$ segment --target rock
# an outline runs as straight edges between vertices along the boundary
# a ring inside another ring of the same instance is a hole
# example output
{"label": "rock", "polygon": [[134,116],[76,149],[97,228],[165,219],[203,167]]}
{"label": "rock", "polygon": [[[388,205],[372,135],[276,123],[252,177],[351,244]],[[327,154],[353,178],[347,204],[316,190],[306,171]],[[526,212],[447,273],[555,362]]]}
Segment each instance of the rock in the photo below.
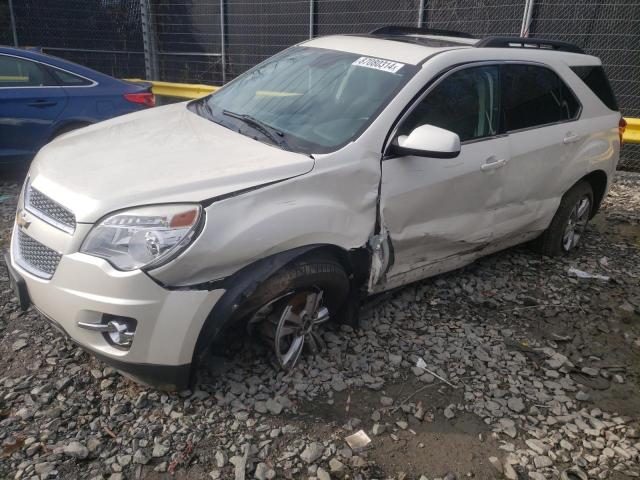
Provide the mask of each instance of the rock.
{"label": "rock", "polygon": [[270,413],[274,415],[278,415],[282,412],[283,408],[283,405],[275,399],[271,398],[266,401],[265,405],[267,409]]}
{"label": "rock", "polygon": [[391,364],[397,366],[398,366],[401,364],[402,360],[402,355],[395,354],[389,353],[388,357]]}
{"label": "rock", "polygon": [[89,453],[89,454],[94,455],[100,451],[102,447],[102,443],[100,439],[99,438],[91,437],[87,442],[87,446]]}
{"label": "rock", "polygon": [[512,419],[508,418],[502,418],[498,421],[500,430],[512,438],[515,438],[517,434],[517,429],[516,431],[515,423]]}
{"label": "rock", "polygon": [[497,457],[493,456],[491,457],[489,457],[489,461],[499,473],[502,473],[503,471],[503,466],[499,459]]}
{"label": "rock", "polygon": [[230,458],[229,462],[235,466],[235,471],[234,469],[235,476],[235,480],[245,480],[246,470],[246,466],[248,455],[248,448],[246,448],[245,455],[241,456],[234,456]]}
{"label": "rock", "polygon": [[537,469],[540,469],[548,467],[553,465],[553,462],[549,457],[540,455],[535,457],[534,458],[534,464]]}
{"label": "rock", "polygon": [[314,462],[321,457],[324,451],[324,447],[319,442],[314,442],[307,445],[303,452],[300,454],[300,458],[308,464],[310,464]]}
{"label": "rock", "polygon": [[343,473],[345,469],[345,465],[342,462],[335,458],[332,458],[329,462],[330,471],[333,473],[339,474]]}
{"label": "rock", "polygon": [[576,400],[581,401],[588,401],[590,397],[589,394],[582,391],[578,391],[575,396]]}
{"label": "rock", "polygon": [[397,421],[396,424],[400,429],[405,430],[408,428],[408,423],[405,421]]}
{"label": "rock", "polygon": [[583,367],[581,370],[581,372],[589,376],[593,377],[597,377],[599,373],[599,370],[595,368],[587,367]]}
{"label": "rock", "polygon": [[155,443],[153,447],[152,454],[153,457],[157,458],[162,457],[167,454],[170,449],[170,447],[159,443]]}
{"label": "rock", "polygon": [[316,472],[316,476],[318,479],[319,480],[331,480],[331,478],[330,474],[323,469],[324,468],[319,467]]}
{"label": "rock", "polygon": [[384,406],[392,406],[393,404],[393,400],[391,397],[383,396],[380,399],[380,403]]}
{"label": "rock", "polygon": [[507,462],[506,461],[503,465],[503,473],[504,477],[508,480],[518,480],[518,475],[517,473],[511,464]]}
{"label": "rock", "polygon": [[34,469],[37,475],[43,476],[46,478],[50,472],[52,472],[55,468],[56,467],[54,463],[50,462],[41,462],[35,464]]}
{"label": "rock", "polygon": [[518,413],[522,412],[525,408],[525,406],[521,398],[517,397],[511,397],[507,402],[507,406],[513,411],[517,413]]}
{"label": "rock", "polygon": [[74,458],[79,459],[86,459],[89,454],[89,450],[87,447],[76,441],[73,441],[64,447],[63,451],[67,455]]}
{"label": "rock", "polygon": [[532,450],[539,455],[543,455],[547,451],[547,447],[539,440],[535,439],[527,439],[525,442],[528,447]]}
{"label": "rock", "polygon": [[377,423],[373,425],[372,430],[372,434],[377,436],[383,434],[385,430],[385,426],[381,424]]}
{"label": "rock", "polygon": [[447,419],[451,419],[455,417],[455,413],[454,410],[455,406],[453,405],[448,405],[444,410],[444,415]]}
{"label": "rock", "polygon": [[144,449],[143,450],[142,448],[137,450],[134,454],[133,459],[134,463],[145,465],[150,461],[151,457],[148,452]]}
{"label": "rock", "polygon": [[24,339],[19,339],[13,343],[12,346],[12,350],[15,352],[21,350],[27,346],[28,342]]}
{"label": "rock", "polygon": [[537,472],[529,472],[528,474],[530,479],[533,480],[546,480],[546,478],[544,474]]}
{"label": "rock", "polygon": [[262,462],[257,464],[254,476],[255,480],[270,480],[275,478],[276,474],[275,470],[272,469]]}
{"label": "rock", "polygon": [[222,468],[226,466],[228,460],[226,455],[223,451],[219,450],[215,452],[214,458],[215,464],[218,468]]}
{"label": "rock", "polygon": [[485,350],[480,347],[477,347],[475,351],[475,356],[480,360],[487,363],[491,361],[491,358]]}
{"label": "rock", "polygon": [[421,375],[419,379],[422,382],[430,384],[434,382],[435,381],[435,377],[432,374],[426,373],[422,375]]}

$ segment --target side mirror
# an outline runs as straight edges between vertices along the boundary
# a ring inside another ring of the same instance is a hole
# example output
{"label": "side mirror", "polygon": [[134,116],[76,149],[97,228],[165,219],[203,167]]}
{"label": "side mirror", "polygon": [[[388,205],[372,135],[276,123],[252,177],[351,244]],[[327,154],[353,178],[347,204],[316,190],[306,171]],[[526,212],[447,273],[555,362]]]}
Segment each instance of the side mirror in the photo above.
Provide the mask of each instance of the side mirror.
{"label": "side mirror", "polygon": [[408,136],[404,135],[398,136],[392,145],[392,152],[404,156],[410,155],[437,158],[454,158],[458,156],[461,148],[459,136],[455,133],[429,124],[425,124],[414,129]]}

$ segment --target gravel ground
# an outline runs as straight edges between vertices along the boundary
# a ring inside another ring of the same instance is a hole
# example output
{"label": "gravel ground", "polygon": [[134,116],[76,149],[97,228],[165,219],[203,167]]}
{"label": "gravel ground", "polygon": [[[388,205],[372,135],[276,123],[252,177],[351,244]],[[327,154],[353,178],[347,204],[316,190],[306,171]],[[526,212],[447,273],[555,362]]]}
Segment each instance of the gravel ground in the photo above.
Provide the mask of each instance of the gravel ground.
{"label": "gravel ground", "polygon": [[[549,260],[521,247],[494,255],[465,268],[370,300],[362,311],[361,329],[329,328],[325,333],[328,349],[321,357],[303,359],[295,370],[286,374],[271,367],[262,345],[248,340],[220,370],[202,369],[198,389],[172,395],[135,385],[59,336],[36,311],[20,312],[9,290],[6,270],[0,266],[0,478],[98,478],[343,479],[460,479],[465,477],[523,479],[618,479],[640,477],[640,284],[640,175],[620,173],[603,209],[587,231],[583,247],[569,258]],[[0,180],[0,247],[6,248],[20,182]],[[345,438],[363,429],[371,441],[367,446],[350,448]],[[610,280],[577,278],[569,268],[609,276]]]}

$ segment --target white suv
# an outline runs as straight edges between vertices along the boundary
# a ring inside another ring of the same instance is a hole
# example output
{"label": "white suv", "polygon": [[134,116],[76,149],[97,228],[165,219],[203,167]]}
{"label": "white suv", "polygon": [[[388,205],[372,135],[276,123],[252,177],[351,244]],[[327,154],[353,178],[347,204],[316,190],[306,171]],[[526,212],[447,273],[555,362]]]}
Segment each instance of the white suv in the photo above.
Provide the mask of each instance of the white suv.
{"label": "white suv", "polygon": [[606,194],[619,157],[621,116],[599,60],[568,44],[543,40],[493,37],[478,41],[458,33],[387,27],[365,35],[333,36],[309,40],[279,53],[203,99],[132,114],[66,134],[42,149],[34,160],[20,198],[10,253],[6,259],[22,307],[32,304],[81,347],[136,379],[163,388],[183,388],[193,381],[195,368],[208,351],[221,352],[232,337],[253,333],[270,342],[275,360],[286,369],[295,364],[305,346],[316,352],[323,345],[317,326],[330,318],[343,322],[354,318],[360,298],[454,269],[490,253],[533,239],[542,253],[552,255],[571,252]]}

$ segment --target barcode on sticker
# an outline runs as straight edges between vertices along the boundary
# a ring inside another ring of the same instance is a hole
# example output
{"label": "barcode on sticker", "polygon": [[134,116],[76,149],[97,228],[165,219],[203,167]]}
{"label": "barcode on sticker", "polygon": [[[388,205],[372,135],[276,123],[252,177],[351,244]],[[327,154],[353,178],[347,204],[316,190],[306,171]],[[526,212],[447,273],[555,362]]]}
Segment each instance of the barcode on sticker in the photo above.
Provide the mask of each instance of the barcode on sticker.
{"label": "barcode on sticker", "polygon": [[361,57],[354,61],[352,65],[375,69],[384,71],[394,73],[398,72],[404,65],[404,64],[396,62],[380,59],[369,57]]}

